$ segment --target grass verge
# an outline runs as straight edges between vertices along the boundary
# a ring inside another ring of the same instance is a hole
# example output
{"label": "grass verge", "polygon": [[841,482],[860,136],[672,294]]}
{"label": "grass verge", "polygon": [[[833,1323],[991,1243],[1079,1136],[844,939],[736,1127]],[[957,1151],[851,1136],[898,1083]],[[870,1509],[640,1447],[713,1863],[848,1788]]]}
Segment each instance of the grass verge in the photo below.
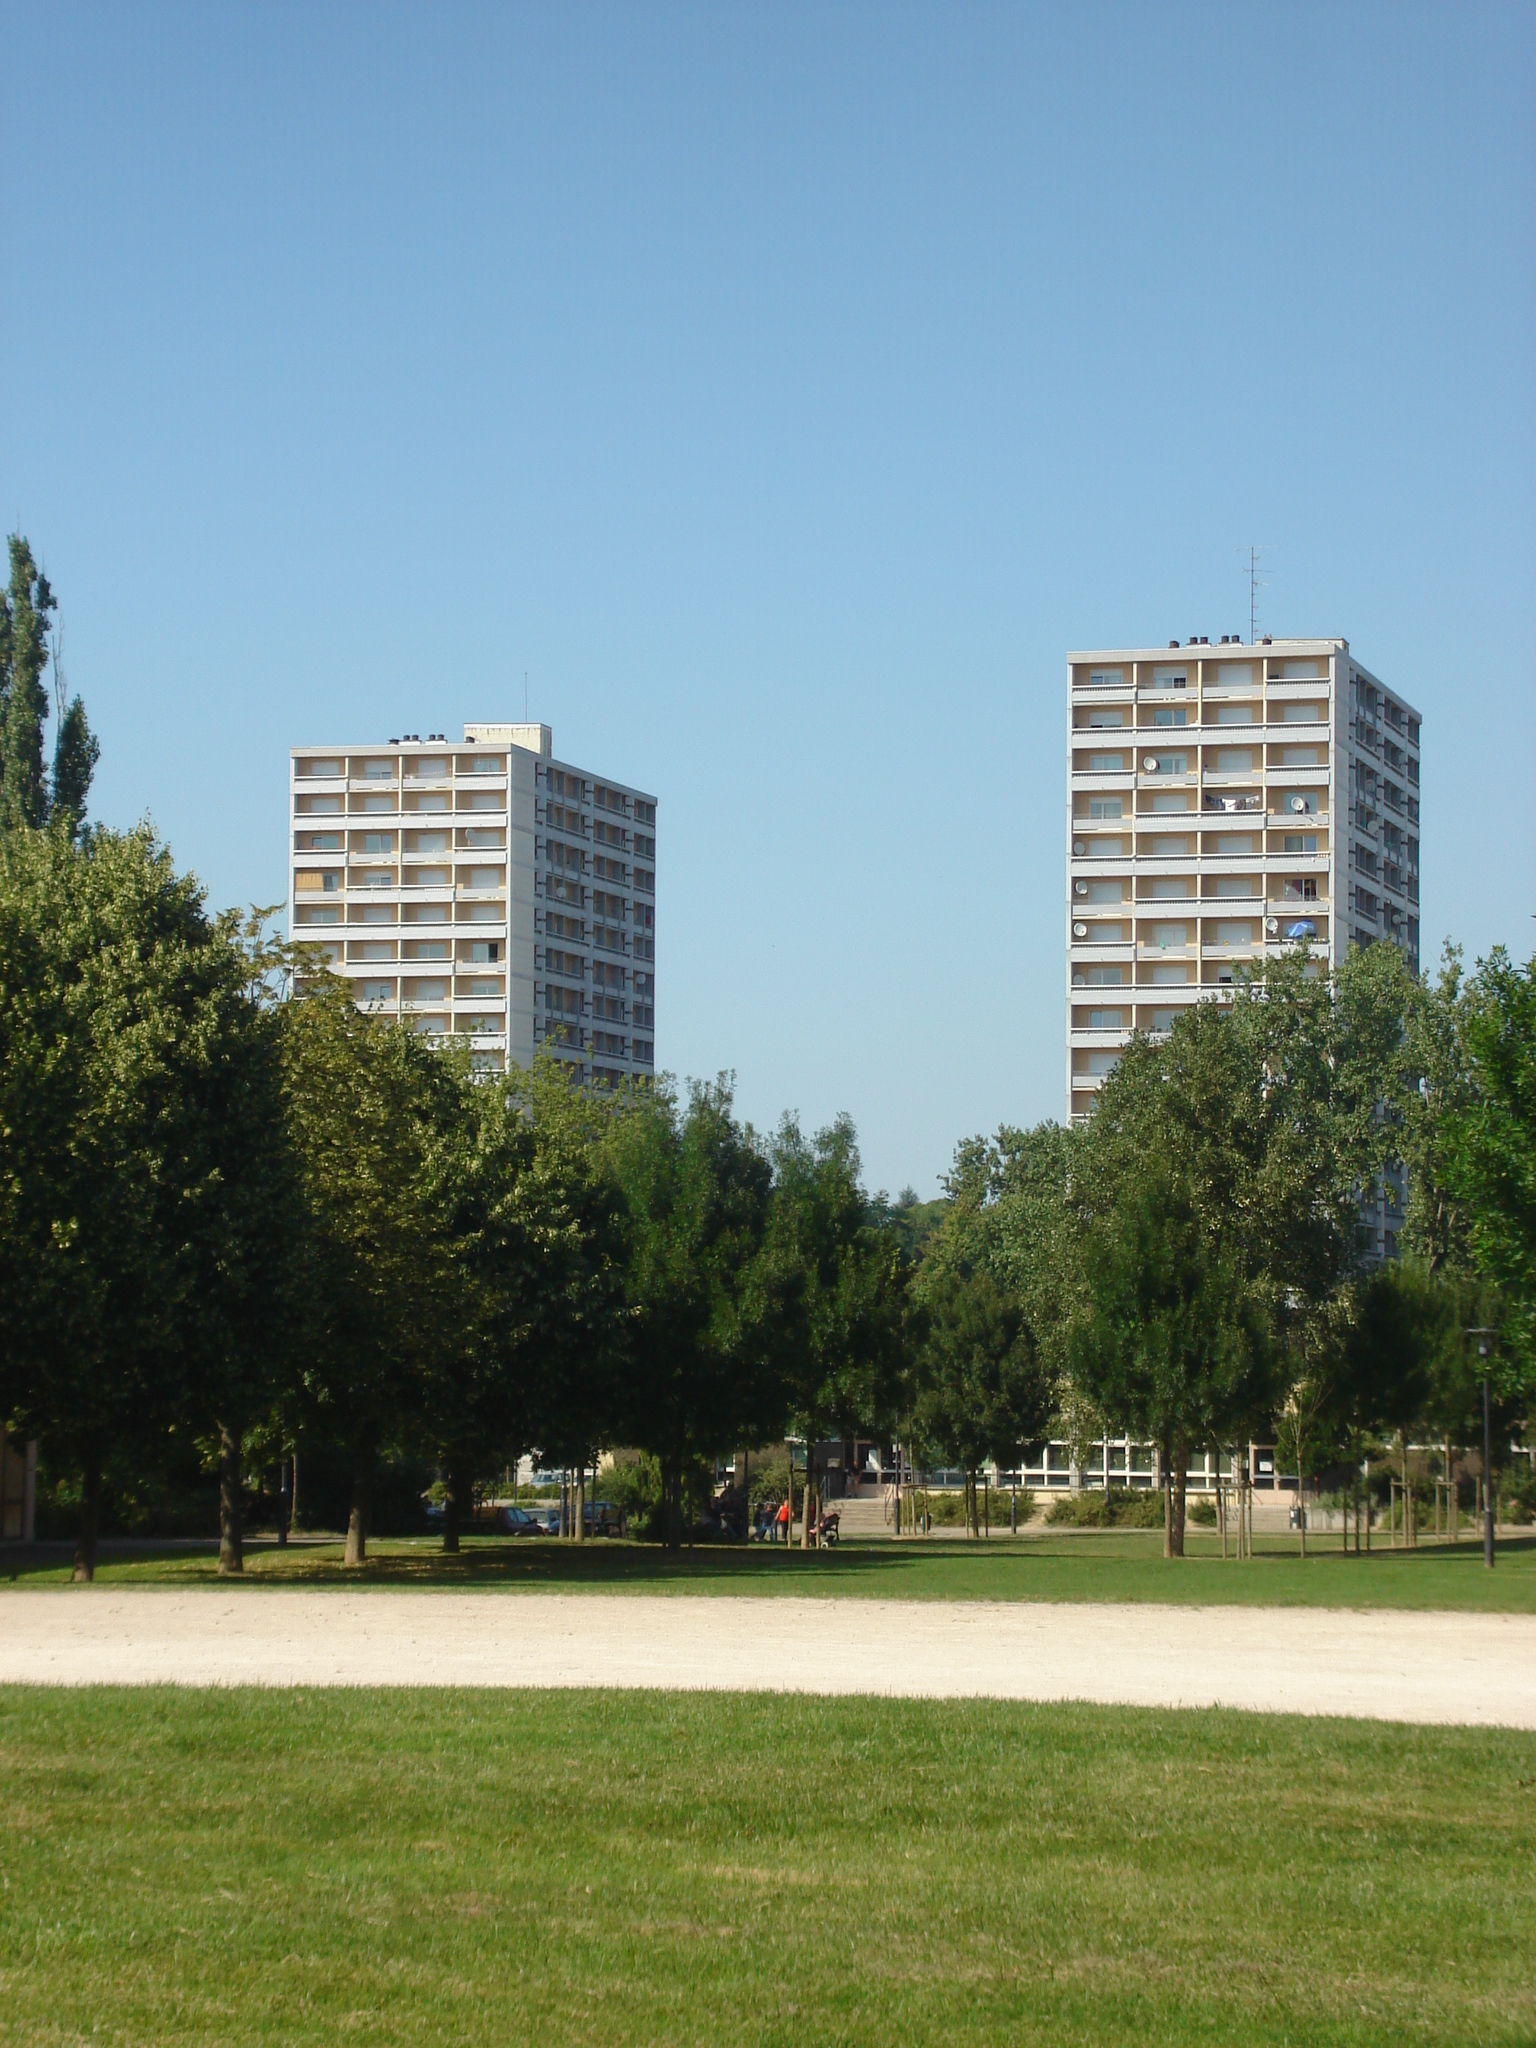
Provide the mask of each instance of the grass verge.
{"label": "grass verge", "polygon": [[29,2043],[408,2043],[579,2036],[610,2048],[635,2044],[1148,2041],[1206,2044],[1528,2042],[1536,2035],[1536,1737],[1211,1713],[752,1696],[13,1689],[0,1697],[0,2041]]}
{"label": "grass verge", "polygon": [[[346,1569],[339,1541],[255,1547],[247,1559],[248,1586],[451,1587],[459,1589],[825,1595],[885,1598],[1152,1602],[1536,1613],[1536,1536],[1501,1539],[1496,1571],[1484,1569],[1480,1544],[1425,1544],[1412,1551],[1379,1549],[1356,1559],[1314,1537],[1305,1561],[1291,1536],[1260,1537],[1252,1561],[1221,1560],[1218,1539],[1192,1532],[1184,1561],[1163,1560],[1160,1531],[1043,1531],[1013,1538],[846,1542],[830,1552],[788,1557],[777,1547],[707,1546],[671,1558],[654,1546],[603,1540],[579,1546],[544,1540],[473,1538],[452,1558],[432,1539],[375,1542],[365,1567]],[[97,1572],[101,1584],[215,1584],[215,1547],[106,1552]],[[69,1579],[69,1551],[61,1546],[32,1557],[14,1549],[8,1563],[18,1585],[62,1585]]]}

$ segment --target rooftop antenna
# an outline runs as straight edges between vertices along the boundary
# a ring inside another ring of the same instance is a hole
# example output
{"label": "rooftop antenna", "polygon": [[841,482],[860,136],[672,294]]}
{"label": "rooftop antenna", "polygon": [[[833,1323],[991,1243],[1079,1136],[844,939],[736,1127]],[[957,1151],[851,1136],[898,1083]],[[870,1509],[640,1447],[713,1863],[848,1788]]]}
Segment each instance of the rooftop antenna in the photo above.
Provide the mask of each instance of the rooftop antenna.
{"label": "rooftop antenna", "polygon": [[1247,551],[1248,559],[1247,569],[1250,595],[1250,620],[1249,645],[1257,643],[1257,589],[1267,586],[1267,579],[1259,577],[1258,572],[1265,550],[1264,546],[1251,544]]}

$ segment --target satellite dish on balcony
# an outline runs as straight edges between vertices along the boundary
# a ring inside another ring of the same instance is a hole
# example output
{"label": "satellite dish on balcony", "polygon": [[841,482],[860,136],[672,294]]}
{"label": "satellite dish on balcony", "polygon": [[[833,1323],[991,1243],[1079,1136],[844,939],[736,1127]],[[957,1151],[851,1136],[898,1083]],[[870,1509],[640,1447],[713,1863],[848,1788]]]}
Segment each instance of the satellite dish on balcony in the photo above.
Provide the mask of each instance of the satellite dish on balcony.
{"label": "satellite dish on balcony", "polygon": [[1271,917],[1266,920],[1266,930],[1270,935],[1278,934],[1280,928],[1278,918]]}
{"label": "satellite dish on balcony", "polygon": [[1088,883],[1084,880],[1080,879],[1074,882],[1074,893],[1081,897],[1088,895]]}
{"label": "satellite dish on balcony", "polygon": [[1305,813],[1307,809],[1307,800],[1300,795],[1291,797],[1289,807],[1293,813]]}
{"label": "satellite dish on balcony", "polygon": [[1087,844],[1085,840],[1078,839],[1073,841],[1072,851],[1074,855],[1081,856],[1087,854]]}
{"label": "satellite dish on balcony", "polygon": [[1073,936],[1081,940],[1087,936],[1088,928],[1085,922],[1077,921],[1073,923]]}
{"label": "satellite dish on balcony", "polygon": [[1156,772],[1158,765],[1158,758],[1154,755],[1146,755],[1143,760],[1143,768],[1148,772]]}

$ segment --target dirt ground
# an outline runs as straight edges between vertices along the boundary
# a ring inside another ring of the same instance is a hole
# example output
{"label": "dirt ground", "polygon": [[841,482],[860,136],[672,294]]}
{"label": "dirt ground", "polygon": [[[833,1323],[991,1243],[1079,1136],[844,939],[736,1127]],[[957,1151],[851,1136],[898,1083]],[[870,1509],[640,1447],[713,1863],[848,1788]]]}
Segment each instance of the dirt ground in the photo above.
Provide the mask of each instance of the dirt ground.
{"label": "dirt ground", "polygon": [[1081,1701],[1152,1706],[1203,1706],[1536,1728],[1536,1622],[1525,1616],[1279,1609],[671,1596],[538,1595],[513,1598],[451,1592],[85,1589],[0,1592],[0,1675],[9,1682],[67,1685],[121,1683],[669,1688]]}

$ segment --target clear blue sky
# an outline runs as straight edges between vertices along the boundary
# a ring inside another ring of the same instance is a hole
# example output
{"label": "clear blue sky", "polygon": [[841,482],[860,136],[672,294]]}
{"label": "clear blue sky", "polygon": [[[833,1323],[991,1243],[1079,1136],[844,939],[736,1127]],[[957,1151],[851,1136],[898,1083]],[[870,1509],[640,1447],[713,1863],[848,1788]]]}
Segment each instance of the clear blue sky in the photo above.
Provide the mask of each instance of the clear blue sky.
{"label": "clear blue sky", "polygon": [[148,813],[219,904],[284,895],[286,748],[523,714],[524,681],[561,754],[660,793],[659,1059],[681,1075],[734,1068],[751,1117],[855,1115],[871,1184],[931,1190],[963,1133],[1062,1114],[1064,651],[1247,628],[1246,543],[1270,545],[1262,629],[1337,634],[1425,712],[1424,944],[1532,946],[1536,498],[1533,108],[1536,14],[1530,7],[553,6],[32,7],[5,0],[0,510],[30,535],[62,597],[67,671],[103,737],[95,813],[115,825]]}

